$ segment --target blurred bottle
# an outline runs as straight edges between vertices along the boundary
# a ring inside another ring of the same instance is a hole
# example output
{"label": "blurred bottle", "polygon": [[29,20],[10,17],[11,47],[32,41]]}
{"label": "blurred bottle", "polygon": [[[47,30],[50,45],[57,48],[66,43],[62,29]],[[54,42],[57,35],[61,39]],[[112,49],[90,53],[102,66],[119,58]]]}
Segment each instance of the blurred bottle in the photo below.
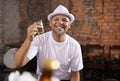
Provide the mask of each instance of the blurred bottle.
{"label": "blurred bottle", "polygon": [[52,75],[52,71],[58,69],[59,67],[59,62],[56,60],[47,59],[46,61],[45,59],[43,66],[44,66],[42,75],[41,76],[39,80],[40,81],[53,81],[51,79]]}

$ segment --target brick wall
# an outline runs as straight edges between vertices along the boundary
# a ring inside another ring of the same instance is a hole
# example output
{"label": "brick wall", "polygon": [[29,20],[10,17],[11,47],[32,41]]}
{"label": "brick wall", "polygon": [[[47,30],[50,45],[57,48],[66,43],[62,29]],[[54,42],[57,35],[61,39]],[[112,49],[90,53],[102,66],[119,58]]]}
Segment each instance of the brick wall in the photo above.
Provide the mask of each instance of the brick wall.
{"label": "brick wall", "polygon": [[[55,9],[55,7],[59,5],[59,4],[63,4],[65,6],[69,9],[71,13],[75,15],[75,21],[72,25],[71,29],[68,31],[68,35],[69,34],[77,40],[82,46],[91,45],[97,45],[102,47],[104,47],[100,50],[103,51],[103,49],[105,54],[110,54],[112,53],[110,51],[112,46],[120,46],[120,22],[120,4],[119,0],[51,0],[53,1],[47,0],[42,1],[40,0],[27,0],[29,1],[20,0],[20,7],[19,5],[20,12],[20,16],[21,18],[19,27],[21,31],[21,36],[20,40],[23,41],[25,38],[26,34],[26,30],[29,25],[35,21],[40,19],[40,18],[42,19],[44,23],[45,29],[47,31],[49,30],[47,16],[50,12]],[[118,54],[120,52],[119,49],[115,49],[116,53],[115,52],[111,54]],[[92,52],[93,55],[96,55],[96,53]],[[97,53],[101,54],[102,53],[98,51]],[[48,2],[50,3],[45,3]],[[106,49],[107,48],[109,49]]]}
{"label": "brick wall", "polygon": [[[0,21],[0,45],[5,44],[11,44],[17,42],[23,42],[26,36],[26,31],[28,26],[35,21],[40,19],[41,18],[43,20],[45,28],[45,31],[47,31],[51,29],[48,27],[48,23],[47,16],[57,5],[62,4],[66,6],[70,11],[71,13],[75,15],[76,18],[74,23],[73,23],[71,28],[68,32],[68,34],[69,34],[77,40],[80,44],[84,46],[89,45],[97,45],[104,46],[104,49],[108,53],[109,53],[109,49],[105,49],[106,48],[108,47],[109,48],[112,46],[120,46],[120,2],[119,0],[18,0],[4,0],[6,1],[3,0],[1,5],[0,6],[0,17],[1,15]],[[116,52],[119,53],[119,49],[117,49]]]}
{"label": "brick wall", "polygon": [[19,21],[20,20],[18,5],[19,7],[18,1],[14,0],[0,0],[0,64],[2,64],[3,60],[4,53],[10,49],[12,47],[9,47],[9,45],[12,46],[14,46],[14,44],[20,42],[19,39],[20,39],[19,36],[19,27],[18,29]]}
{"label": "brick wall", "polygon": [[20,19],[18,5],[19,7],[18,2],[19,1],[13,0],[3,0],[1,3],[1,19],[0,23],[1,21],[0,26],[1,26],[0,29],[0,40],[3,42],[0,42],[0,44],[9,44],[17,42],[19,42],[19,27],[18,29],[19,21]]}
{"label": "brick wall", "polygon": [[[1,5],[2,1],[3,0],[0,0],[0,44],[2,43],[2,37],[3,39],[2,32],[2,3]],[[0,60],[1,60],[0,63],[2,63],[2,54],[0,54]],[[1,53],[3,52],[1,51],[2,49],[2,45],[0,45],[0,52]]]}
{"label": "brick wall", "polygon": [[[73,26],[69,32],[67,32],[71,35],[83,45],[90,44],[111,45],[109,46],[116,45],[120,45],[120,23],[119,25],[120,19],[120,4],[119,0],[74,0],[65,0],[61,1],[55,0],[50,1],[48,0],[41,1],[31,0],[25,1],[27,2],[21,0],[20,2],[21,20],[20,25],[21,23],[21,31],[22,33],[26,32],[22,30],[24,28],[26,29],[27,26],[34,21],[39,19],[39,18],[43,19],[45,25],[46,31],[49,30],[48,26],[48,22],[46,18],[50,11],[51,12],[58,4],[62,4],[66,6],[70,11],[72,13],[75,15],[76,19],[72,26]],[[37,3],[38,3],[38,5],[34,5]],[[50,2],[51,3],[46,3],[46,2]],[[24,24],[27,23],[28,25]],[[20,40],[24,40],[24,37],[23,39]],[[42,5],[42,6],[39,5],[43,4]],[[28,10],[27,12],[25,11]]]}

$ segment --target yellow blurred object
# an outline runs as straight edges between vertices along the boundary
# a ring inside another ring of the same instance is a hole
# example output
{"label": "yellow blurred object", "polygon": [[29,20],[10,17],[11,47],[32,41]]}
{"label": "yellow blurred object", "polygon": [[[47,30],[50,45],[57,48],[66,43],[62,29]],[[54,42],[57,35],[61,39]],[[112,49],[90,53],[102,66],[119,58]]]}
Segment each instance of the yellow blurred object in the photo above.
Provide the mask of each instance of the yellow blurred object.
{"label": "yellow blurred object", "polygon": [[52,71],[58,69],[60,65],[59,62],[59,61],[51,59],[46,59],[44,62],[43,67],[44,65],[43,70],[43,72],[41,76],[39,81],[51,81],[52,73]]}
{"label": "yellow blurred object", "polygon": [[44,61],[44,66],[43,64],[44,68],[44,69],[53,70],[54,70],[58,69],[60,65],[58,61],[56,60],[48,59]]}

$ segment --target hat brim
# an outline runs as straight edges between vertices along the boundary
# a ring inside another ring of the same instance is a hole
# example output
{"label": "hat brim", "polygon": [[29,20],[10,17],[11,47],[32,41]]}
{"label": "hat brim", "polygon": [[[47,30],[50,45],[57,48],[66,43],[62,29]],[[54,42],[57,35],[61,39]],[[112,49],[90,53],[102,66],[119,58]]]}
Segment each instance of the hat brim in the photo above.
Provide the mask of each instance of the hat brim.
{"label": "hat brim", "polygon": [[62,13],[64,12],[60,13],[53,13],[49,14],[47,18],[48,18],[49,22],[50,21],[52,17],[58,14],[62,14],[68,16],[70,18],[71,24],[73,22],[75,18],[74,17],[72,14],[68,13]]}

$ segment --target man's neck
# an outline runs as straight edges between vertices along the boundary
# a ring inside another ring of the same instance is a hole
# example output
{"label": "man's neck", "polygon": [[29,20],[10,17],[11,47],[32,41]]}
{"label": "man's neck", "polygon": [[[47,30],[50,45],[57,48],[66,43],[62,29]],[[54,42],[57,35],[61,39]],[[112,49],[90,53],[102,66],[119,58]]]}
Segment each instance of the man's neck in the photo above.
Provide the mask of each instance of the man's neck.
{"label": "man's neck", "polygon": [[52,32],[53,39],[58,42],[62,42],[65,41],[66,37],[66,35],[65,34],[59,35],[56,34]]}

